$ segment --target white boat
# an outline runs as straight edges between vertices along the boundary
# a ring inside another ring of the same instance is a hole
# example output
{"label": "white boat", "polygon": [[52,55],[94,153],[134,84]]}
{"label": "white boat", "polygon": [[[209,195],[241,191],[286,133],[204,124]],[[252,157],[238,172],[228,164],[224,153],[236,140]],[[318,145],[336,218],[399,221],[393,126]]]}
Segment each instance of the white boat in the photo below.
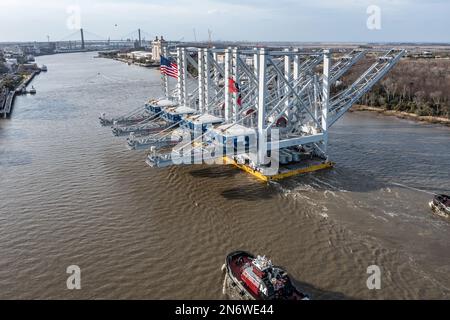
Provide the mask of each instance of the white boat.
{"label": "white boat", "polygon": [[42,70],[40,71],[47,72],[48,70],[48,69],[46,65],[42,65],[40,69]]}
{"label": "white boat", "polygon": [[433,211],[434,212],[439,215],[446,218],[450,218],[450,196],[441,194],[443,195],[436,195],[433,200],[429,203],[429,205]]}
{"label": "white boat", "polygon": [[29,92],[31,94],[36,94],[36,90],[33,85]]}

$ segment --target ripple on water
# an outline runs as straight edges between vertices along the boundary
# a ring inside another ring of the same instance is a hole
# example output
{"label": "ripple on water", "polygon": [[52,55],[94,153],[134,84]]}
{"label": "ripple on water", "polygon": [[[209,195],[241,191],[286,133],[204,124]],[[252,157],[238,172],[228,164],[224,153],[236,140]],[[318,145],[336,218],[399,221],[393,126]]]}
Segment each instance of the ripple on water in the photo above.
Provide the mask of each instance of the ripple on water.
{"label": "ripple on water", "polygon": [[[98,126],[99,112],[115,115],[134,109],[152,96],[161,96],[159,71],[140,68],[105,59],[94,59],[90,53],[39,57],[37,63],[49,66],[49,72],[38,76],[33,83],[39,94],[18,99],[12,119],[1,123],[0,169],[2,173],[0,191],[8,191],[8,197],[0,202],[0,298],[93,298],[220,299],[222,275],[220,268],[227,253],[239,249],[270,256],[275,263],[283,265],[314,298],[448,298],[448,276],[450,231],[447,223],[430,215],[425,205],[430,195],[419,191],[448,190],[450,182],[445,164],[450,162],[448,153],[431,156],[436,144],[448,145],[450,132],[434,126],[422,126],[393,119],[355,113],[347,116],[333,128],[330,137],[330,155],[337,164],[337,168],[265,185],[238,170],[223,166],[200,166],[153,169],[144,164],[145,152],[126,151],[124,140],[112,137],[110,129]],[[66,266],[76,264],[82,268],[83,290],[72,293],[65,289]],[[366,286],[366,267],[378,263],[383,269],[383,290],[371,293]],[[408,189],[392,183],[400,183],[419,190]]]}

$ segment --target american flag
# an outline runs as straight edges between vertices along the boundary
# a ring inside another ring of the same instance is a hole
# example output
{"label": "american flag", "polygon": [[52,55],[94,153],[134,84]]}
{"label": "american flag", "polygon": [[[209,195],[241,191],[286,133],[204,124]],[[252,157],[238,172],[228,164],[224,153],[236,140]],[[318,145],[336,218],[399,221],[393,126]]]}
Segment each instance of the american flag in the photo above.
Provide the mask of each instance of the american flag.
{"label": "american flag", "polygon": [[174,78],[178,78],[178,65],[174,62],[172,62],[168,59],[162,56],[161,57],[161,73],[169,76]]}

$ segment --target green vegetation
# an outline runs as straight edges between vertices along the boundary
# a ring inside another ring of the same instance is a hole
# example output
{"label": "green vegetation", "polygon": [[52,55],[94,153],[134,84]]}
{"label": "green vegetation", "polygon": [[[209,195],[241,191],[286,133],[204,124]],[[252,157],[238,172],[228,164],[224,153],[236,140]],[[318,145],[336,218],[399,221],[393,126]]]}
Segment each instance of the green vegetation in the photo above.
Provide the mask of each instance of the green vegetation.
{"label": "green vegetation", "polygon": [[2,87],[4,87],[10,90],[15,90],[15,89],[20,83],[20,77],[9,77],[11,78],[4,79],[2,83]]}
{"label": "green vegetation", "polygon": [[110,51],[106,52],[99,52],[99,57],[107,58],[111,58],[112,59],[117,57],[118,51]]}
{"label": "green vegetation", "polygon": [[1,63],[0,61],[0,74],[5,74],[9,72],[9,70],[2,61]]}
{"label": "green vegetation", "polygon": [[[450,119],[450,60],[444,59],[404,59],[377,85],[367,94],[361,99],[360,103],[364,105],[386,109],[411,113],[421,116],[429,116],[442,117]],[[345,86],[354,81],[363,68],[369,66],[372,61],[366,60],[355,66],[343,80]]]}

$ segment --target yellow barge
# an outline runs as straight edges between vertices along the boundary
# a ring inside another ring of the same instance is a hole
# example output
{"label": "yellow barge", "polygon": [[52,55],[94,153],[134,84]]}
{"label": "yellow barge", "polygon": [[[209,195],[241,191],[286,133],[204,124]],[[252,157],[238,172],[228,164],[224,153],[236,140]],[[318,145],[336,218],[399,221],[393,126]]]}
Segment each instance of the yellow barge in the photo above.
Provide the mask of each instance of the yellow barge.
{"label": "yellow barge", "polygon": [[251,167],[248,165],[239,163],[235,160],[228,157],[224,157],[224,163],[232,165],[250,174],[259,180],[264,182],[280,180],[298,175],[330,168],[334,167],[335,163],[328,161],[313,159],[307,161],[303,161],[299,163],[284,165],[280,166],[277,174],[273,175],[265,175],[260,171]]}

